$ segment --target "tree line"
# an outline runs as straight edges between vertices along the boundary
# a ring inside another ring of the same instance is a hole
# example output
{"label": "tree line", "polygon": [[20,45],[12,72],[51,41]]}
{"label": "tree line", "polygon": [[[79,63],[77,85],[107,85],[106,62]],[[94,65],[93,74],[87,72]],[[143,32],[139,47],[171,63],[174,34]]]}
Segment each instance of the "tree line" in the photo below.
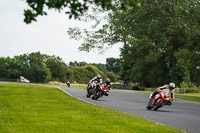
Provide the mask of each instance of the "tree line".
{"label": "tree line", "polygon": [[[87,30],[82,31],[78,28],[70,28],[67,33],[74,39],[78,39],[82,38],[84,40],[80,48],[80,50],[90,51],[91,49],[96,48],[101,50],[106,46],[111,46],[121,42],[123,45],[120,58],[121,64],[121,77],[125,82],[127,84],[138,83],[143,86],[150,87],[158,86],[166,83],[173,82],[178,86],[184,85],[187,86],[200,86],[200,17],[200,1],[198,0],[141,0],[134,6],[125,6],[125,10],[121,9],[121,2],[118,0],[114,0],[112,8],[107,13],[108,15],[104,17],[107,21],[100,29],[90,32]],[[93,10],[93,14],[88,14],[85,16],[88,20],[92,20],[96,21],[95,29],[97,24],[98,25],[102,18],[99,17],[100,12],[105,13],[105,10],[102,10],[97,7]]]}
{"label": "tree line", "polygon": [[32,82],[39,83],[43,83],[51,81],[56,81],[65,82],[68,80],[72,81],[70,82],[81,83],[88,83],[89,80],[98,74],[102,75],[103,80],[106,80],[108,77],[112,82],[116,82],[119,77],[120,67],[120,66],[115,64],[119,64],[119,59],[111,58],[107,58],[106,60],[106,64],[100,64],[102,63],[94,64],[96,63],[89,64],[85,62],[69,62],[69,64],[67,64],[58,56],[51,56],[44,54],[39,53],[41,52],[32,52],[34,53],[20,55],[18,56],[14,56],[13,58],[7,57],[0,57],[0,78],[14,79],[18,79],[20,76],[24,76]]}
{"label": "tree line", "polygon": [[[79,0],[74,0],[74,2],[57,0],[51,1],[50,0],[44,1],[30,1],[26,0],[26,1],[30,8],[24,11],[25,23],[31,23],[32,21],[36,21],[36,17],[40,15],[46,15],[45,6],[51,9],[55,9],[59,11],[65,9],[70,9],[65,13],[69,14],[69,18],[78,18],[87,22],[95,20],[97,23],[92,26],[95,29],[102,20],[106,20],[109,23],[103,24],[102,28],[95,30],[86,30],[82,31],[78,28],[70,28],[67,33],[74,39],[78,39],[82,38],[84,41],[79,49],[82,50],[89,51],[95,47],[103,53],[105,47],[114,45],[118,43],[124,44],[121,50],[120,63],[121,69],[120,78],[124,80],[126,84],[138,83],[142,86],[150,87],[172,82],[179,86],[183,84],[187,86],[200,85],[200,14],[200,0],[126,0],[128,1],[120,0],[105,1],[87,0],[83,2]],[[90,5],[94,6],[93,10],[93,14],[89,14],[88,12]],[[105,11],[108,15],[103,17],[98,15],[102,13],[105,15]],[[102,71],[105,67],[101,67]]]}

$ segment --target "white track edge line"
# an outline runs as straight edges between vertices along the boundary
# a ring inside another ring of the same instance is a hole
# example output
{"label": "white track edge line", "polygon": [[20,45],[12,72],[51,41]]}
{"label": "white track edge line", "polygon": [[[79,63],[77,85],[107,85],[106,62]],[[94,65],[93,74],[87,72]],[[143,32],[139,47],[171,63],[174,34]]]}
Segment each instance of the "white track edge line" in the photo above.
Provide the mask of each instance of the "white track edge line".
{"label": "white track edge line", "polygon": [[85,101],[79,98],[77,98],[73,96],[63,89],[59,87],[57,87],[57,88],[70,96],[84,102],[94,105],[99,106],[97,105],[96,104]]}

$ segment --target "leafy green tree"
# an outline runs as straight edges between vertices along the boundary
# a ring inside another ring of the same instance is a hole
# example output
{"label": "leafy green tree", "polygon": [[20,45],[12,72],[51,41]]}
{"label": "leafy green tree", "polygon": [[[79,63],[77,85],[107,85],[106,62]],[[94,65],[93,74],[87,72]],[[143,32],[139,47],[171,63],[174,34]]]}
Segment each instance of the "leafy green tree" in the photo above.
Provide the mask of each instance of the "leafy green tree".
{"label": "leafy green tree", "polygon": [[91,65],[96,66],[100,71],[105,72],[107,71],[106,66],[105,64],[99,63],[91,63]]}
{"label": "leafy green tree", "polygon": [[[199,39],[197,39],[200,34],[196,32],[200,29],[198,20],[196,19],[200,17],[197,15],[200,11],[199,9],[200,5],[198,1],[174,1],[176,0],[169,1],[165,0],[161,1],[148,1],[143,1],[143,2],[140,6],[133,11],[132,17],[129,17],[127,21],[131,21],[133,26],[132,27],[132,35],[129,39],[128,46],[123,48],[122,53],[124,76],[125,78],[128,77],[127,81],[133,82],[137,81],[146,86],[152,86],[173,81],[179,85],[181,81],[190,82],[195,69],[196,72],[198,67],[200,63],[195,61],[199,59]],[[189,55],[187,59],[183,58],[185,53],[187,55],[191,54],[195,58],[189,58]],[[182,64],[187,64],[186,61],[191,65],[184,65]],[[161,80],[162,76],[166,78]],[[189,68],[192,64],[192,69]],[[193,23],[191,20],[194,18]]]}
{"label": "leafy green tree", "polygon": [[103,80],[106,80],[107,77],[106,76],[103,72],[99,71],[95,66],[91,65],[85,65],[87,66],[79,67],[75,67],[74,70],[74,80],[78,83],[83,83],[85,84],[89,82],[89,80],[90,80],[98,74],[100,74]]}
{"label": "leafy green tree", "polygon": [[74,70],[72,68],[68,68],[66,74],[66,79],[70,81],[71,83],[75,81],[74,74]]}
{"label": "leafy green tree", "polygon": [[[79,40],[82,39],[83,41],[80,47],[79,48],[80,51],[86,51],[88,52],[92,50],[98,50],[99,53],[104,53],[106,49],[111,48],[113,44],[123,43],[125,46],[127,43],[128,29],[125,30],[124,24],[124,20],[125,16],[121,13],[120,7],[113,8],[113,10],[118,14],[112,15],[114,14],[109,12],[107,13],[106,11],[106,15],[105,15],[105,11],[98,8],[99,7],[94,7],[96,8],[93,8],[92,13],[90,14],[85,15],[86,18],[83,20],[86,22],[90,21],[94,21],[95,22],[94,25],[90,26],[93,28],[90,30],[86,29],[82,30],[81,29],[77,27],[68,29],[68,35],[69,35],[71,39]],[[101,27],[102,28],[97,29],[97,28],[103,21],[107,21],[108,22]],[[103,17],[101,16],[104,15],[106,16]]]}
{"label": "leafy green tree", "polygon": [[66,65],[60,57],[54,56],[47,56],[47,54],[45,58],[46,62],[45,62],[47,66],[47,67],[50,71],[52,75],[50,76],[52,76],[52,80],[56,80],[59,81],[66,82],[67,79],[66,78],[67,72],[68,74],[68,69],[69,69],[67,65]]}
{"label": "leafy green tree", "polygon": [[[44,16],[42,15],[47,15],[46,11],[44,10],[46,6],[49,9],[54,9],[59,11],[59,12],[63,10],[67,12],[65,13],[68,14],[70,19],[71,18],[74,17],[76,20],[76,18],[80,18],[83,14],[89,10],[89,6],[94,5],[100,6],[101,7],[106,10],[107,10],[113,7],[113,1],[111,0],[106,0],[102,1],[96,0],[72,0],[74,1],[66,0],[26,0],[27,5],[28,3],[29,8],[24,11],[25,18],[24,20],[27,24],[33,22],[31,21],[36,21],[36,17],[40,16],[38,15]],[[129,0],[123,1],[125,0],[119,0],[121,8],[124,9],[125,6],[132,6],[138,3],[139,0]]]}
{"label": "leafy green tree", "polygon": [[[83,32],[76,28],[68,31],[72,38],[76,39],[81,38],[85,40],[79,49],[89,51],[94,48],[101,49],[106,45],[113,45],[120,42],[125,46],[121,50],[122,76],[126,83],[134,82],[138,82],[142,85],[147,86],[155,86],[173,81],[179,85],[183,81],[188,83],[191,82],[199,83],[199,78],[196,73],[199,73],[199,53],[200,49],[199,45],[200,17],[199,15],[200,11],[200,2],[197,0],[161,0],[163,1],[157,0],[152,1],[147,0],[143,0],[138,5],[133,8],[129,7],[125,10],[121,10],[117,2],[116,4],[108,14],[107,20],[109,24],[104,24],[102,28],[94,32],[90,32],[86,30]],[[189,53],[195,53],[193,58],[183,58],[184,52]],[[190,65],[180,65],[184,62],[189,62]],[[187,52],[183,50],[187,48]]]}
{"label": "leafy green tree", "polygon": [[6,58],[2,57],[0,59],[0,78],[17,78],[19,74],[19,72],[16,68],[15,64],[13,63],[13,59],[9,57]]}
{"label": "leafy green tree", "polygon": [[34,52],[36,53],[32,53],[28,55],[28,68],[27,73],[28,71],[27,78],[31,79],[30,80],[30,81],[35,82],[48,82],[51,78],[51,73],[50,71],[47,67],[46,63],[44,61],[44,55],[43,55],[39,52]]}
{"label": "leafy green tree", "polygon": [[107,58],[106,61],[106,67],[107,71],[114,72],[115,73],[119,73],[121,69],[120,63],[120,59],[114,58]]}
{"label": "leafy green tree", "polygon": [[13,63],[14,63],[16,68],[19,72],[19,76],[23,76],[27,78],[29,78],[29,74],[30,62],[29,55],[27,54],[22,54],[24,55],[15,56],[13,59]]}
{"label": "leafy green tree", "polygon": [[191,51],[188,49],[183,49],[185,48],[181,49],[180,49],[174,53],[174,55],[176,59],[177,60],[176,65],[171,71],[173,72],[171,73],[175,73],[174,77],[173,77],[179,84],[183,82],[187,84],[190,88],[193,82],[194,83],[199,86],[200,77],[196,75],[199,75],[200,73],[199,67],[200,61],[200,57],[198,53],[198,52]]}
{"label": "leafy green tree", "polygon": [[87,64],[87,63],[83,61],[84,62],[79,62],[79,66],[86,66]]}
{"label": "leafy green tree", "polygon": [[19,71],[18,66],[15,61],[14,58],[9,58],[8,56],[9,66],[7,70],[9,72],[7,72],[9,76],[8,77],[12,79],[18,79],[20,76],[20,69]]}
{"label": "leafy green tree", "polygon": [[118,77],[119,76],[112,72],[106,72],[106,75],[108,79],[110,79],[111,82],[117,82]]}
{"label": "leafy green tree", "polygon": [[6,72],[8,65],[6,58],[2,57],[0,59],[0,65],[1,63],[0,68],[0,76],[1,78],[5,77],[9,77],[7,75],[7,70]]}
{"label": "leafy green tree", "polygon": [[75,67],[79,66],[79,63],[76,61],[72,62],[69,62],[69,66],[71,67]]}

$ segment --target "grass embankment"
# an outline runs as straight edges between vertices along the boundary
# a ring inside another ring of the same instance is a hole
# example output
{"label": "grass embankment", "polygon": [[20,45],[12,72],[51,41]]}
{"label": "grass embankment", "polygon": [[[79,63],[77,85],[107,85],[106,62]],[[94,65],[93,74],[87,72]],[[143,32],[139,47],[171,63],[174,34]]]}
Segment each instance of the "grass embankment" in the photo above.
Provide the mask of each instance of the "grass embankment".
{"label": "grass embankment", "polygon": [[[46,86],[50,87],[53,86],[51,87],[60,86],[66,87],[68,86],[64,83],[55,81],[51,81],[48,83],[26,83],[12,82],[0,81],[0,84],[5,84],[20,85],[24,85],[28,86],[26,85],[31,86]],[[73,83],[69,85],[71,86],[69,87],[74,88],[82,88],[86,89],[87,88],[87,84],[83,84]]]}
{"label": "grass embankment", "polygon": [[[87,88],[87,84],[80,84],[76,83],[75,85],[75,83],[71,83],[70,86],[72,88],[85,88],[86,89]],[[51,81],[47,84],[50,85],[56,85],[63,86],[67,87],[66,83],[59,82],[55,81]]]}
{"label": "grass embankment", "polygon": [[182,132],[172,128],[159,125],[141,118],[136,117],[108,109],[89,104],[78,100],[69,96],[65,93],[55,88],[33,86],[15,85],[0,84],[0,132],[5,133],[37,133],[41,132],[56,133],[71,133],[75,132],[86,133],[91,132],[106,133],[116,133],[124,132],[122,133],[139,132],[149,132],[147,133],[156,132]]}
{"label": "grass embankment", "polygon": [[187,100],[193,101],[200,102],[200,93],[188,93],[184,94],[175,94],[175,98],[177,98]]}

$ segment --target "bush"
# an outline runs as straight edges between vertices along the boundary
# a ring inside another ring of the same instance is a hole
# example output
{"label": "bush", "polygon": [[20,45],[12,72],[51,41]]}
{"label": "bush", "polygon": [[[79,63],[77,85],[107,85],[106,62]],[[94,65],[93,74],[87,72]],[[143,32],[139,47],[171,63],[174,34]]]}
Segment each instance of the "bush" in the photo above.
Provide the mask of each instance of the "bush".
{"label": "bush", "polygon": [[197,87],[194,83],[188,82],[190,83],[182,82],[180,84],[180,88],[197,88]]}
{"label": "bush", "polygon": [[180,88],[188,88],[188,84],[184,82],[181,82],[180,84]]}
{"label": "bush", "polygon": [[110,82],[117,82],[117,80],[118,76],[114,73],[112,72],[108,72],[106,73],[107,77],[112,81]]}
{"label": "bush", "polygon": [[95,66],[90,65],[86,65],[86,66],[74,68],[74,79],[77,83],[86,84],[90,81],[89,80],[96,76],[98,74],[100,74],[103,80],[106,80],[107,76],[102,72],[98,70]]}
{"label": "bush", "polygon": [[185,93],[199,93],[199,89],[197,88],[186,88]]}

